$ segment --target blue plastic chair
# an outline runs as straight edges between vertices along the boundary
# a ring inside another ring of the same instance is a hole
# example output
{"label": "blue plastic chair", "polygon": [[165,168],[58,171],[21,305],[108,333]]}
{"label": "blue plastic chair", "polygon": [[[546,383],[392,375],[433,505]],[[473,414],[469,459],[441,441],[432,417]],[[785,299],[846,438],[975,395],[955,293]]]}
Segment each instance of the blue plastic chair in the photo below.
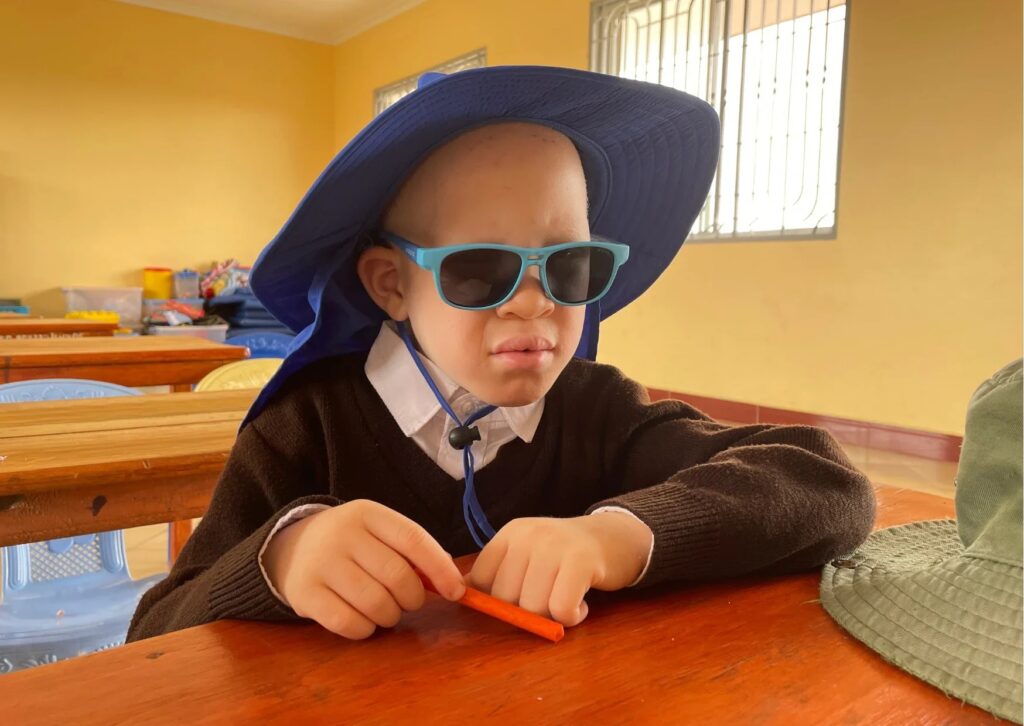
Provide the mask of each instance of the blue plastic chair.
{"label": "blue plastic chair", "polygon": [[[160,574],[138,580],[132,580],[128,571],[123,532],[116,530],[1,548],[3,575],[0,605],[0,674],[48,663],[123,644],[130,620],[143,593],[166,575]],[[108,383],[66,379],[50,379],[0,385],[0,404],[8,403],[131,395],[141,395],[140,391]]]}
{"label": "blue plastic chair", "polygon": [[288,348],[294,336],[276,332],[247,332],[229,336],[225,342],[231,344],[249,348],[251,358],[283,358],[287,356]]}

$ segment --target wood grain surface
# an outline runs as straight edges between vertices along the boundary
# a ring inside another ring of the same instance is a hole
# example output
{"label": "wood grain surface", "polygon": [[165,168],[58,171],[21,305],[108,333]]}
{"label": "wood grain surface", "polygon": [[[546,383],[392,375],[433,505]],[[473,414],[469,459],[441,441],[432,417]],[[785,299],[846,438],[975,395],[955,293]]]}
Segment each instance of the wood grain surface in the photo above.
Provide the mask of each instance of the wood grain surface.
{"label": "wood grain surface", "polygon": [[[398,627],[361,642],[348,642],[311,623],[291,624],[221,621],[0,678],[0,702],[10,723],[168,723],[211,724],[234,723],[572,723],[835,724],[992,724],[994,717],[950,698],[889,664],[836,626],[818,603],[818,573],[700,585],[677,585],[589,596],[590,616],[556,645],[431,595],[422,610],[405,616]],[[879,526],[951,515],[953,501],[921,493],[879,487]]]}
{"label": "wood grain surface", "polygon": [[49,378],[79,378],[105,381],[130,386],[148,386],[167,385],[183,387],[196,383],[209,372],[227,363],[247,358],[247,348],[191,337],[138,336],[134,337],[102,337],[0,340],[0,379],[2,383]]}
{"label": "wood grain surface", "polygon": [[[236,391],[160,394],[130,397],[0,405],[0,545],[191,518],[202,515],[236,437],[239,424],[259,391],[253,389]],[[179,538],[188,534],[182,525]]]}
{"label": "wood grain surface", "polygon": [[55,318],[30,318],[26,316],[0,318],[0,340],[6,339],[65,337],[75,337],[112,336],[119,325],[114,323],[75,319]]}

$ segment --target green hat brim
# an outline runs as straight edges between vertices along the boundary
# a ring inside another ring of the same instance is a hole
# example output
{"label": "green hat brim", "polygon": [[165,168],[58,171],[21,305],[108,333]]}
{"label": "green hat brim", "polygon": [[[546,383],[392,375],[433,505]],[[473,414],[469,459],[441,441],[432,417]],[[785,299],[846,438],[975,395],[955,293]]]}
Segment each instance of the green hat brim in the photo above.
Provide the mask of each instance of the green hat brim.
{"label": "green hat brim", "polygon": [[1022,718],[1022,567],[969,556],[963,549],[954,519],[909,523],[874,532],[852,557],[824,566],[820,591],[823,607],[844,629],[895,665],[951,695],[1001,717],[1020,723]]}

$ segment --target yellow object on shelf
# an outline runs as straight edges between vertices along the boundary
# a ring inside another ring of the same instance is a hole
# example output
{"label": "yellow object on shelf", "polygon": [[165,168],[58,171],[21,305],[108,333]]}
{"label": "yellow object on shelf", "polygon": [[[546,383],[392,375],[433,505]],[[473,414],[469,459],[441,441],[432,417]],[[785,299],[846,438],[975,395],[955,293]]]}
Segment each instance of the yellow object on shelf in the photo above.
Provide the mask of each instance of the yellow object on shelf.
{"label": "yellow object on shelf", "polygon": [[107,310],[78,310],[65,313],[65,319],[86,320],[100,322],[120,324],[120,316],[118,312]]}
{"label": "yellow object on shelf", "polygon": [[174,297],[173,290],[173,272],[170,268],[154,267],[146,267],[143,271],[143,297],[146,299],[169,299]]}

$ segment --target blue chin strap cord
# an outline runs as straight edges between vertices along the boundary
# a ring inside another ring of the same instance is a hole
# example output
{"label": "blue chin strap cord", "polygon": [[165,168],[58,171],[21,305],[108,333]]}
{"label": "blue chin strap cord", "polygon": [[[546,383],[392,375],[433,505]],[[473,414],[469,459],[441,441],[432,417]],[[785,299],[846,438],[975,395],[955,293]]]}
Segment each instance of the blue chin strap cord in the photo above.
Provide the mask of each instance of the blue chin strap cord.
{"label": "blue chin strap cord", "polygon": [[471,414],[464,422],[457,416],[437,387],[422,361],[413,344],[408,325],[399,323],[398,327],[404,342],[420,372],[443,409],[459,425],[450,431],[448,441],[453,448],[462,450],[465,479],[465,485],[463,499],[463,513],[468,529],[476,544],[482,549],[490,539],[494,537],[495,531],[488,521],[478,501],[474,486],[474,458],[471,447],[472,442],[481,438],[478,428],[470,425],[496,410],[496,406],[488,405]]}

